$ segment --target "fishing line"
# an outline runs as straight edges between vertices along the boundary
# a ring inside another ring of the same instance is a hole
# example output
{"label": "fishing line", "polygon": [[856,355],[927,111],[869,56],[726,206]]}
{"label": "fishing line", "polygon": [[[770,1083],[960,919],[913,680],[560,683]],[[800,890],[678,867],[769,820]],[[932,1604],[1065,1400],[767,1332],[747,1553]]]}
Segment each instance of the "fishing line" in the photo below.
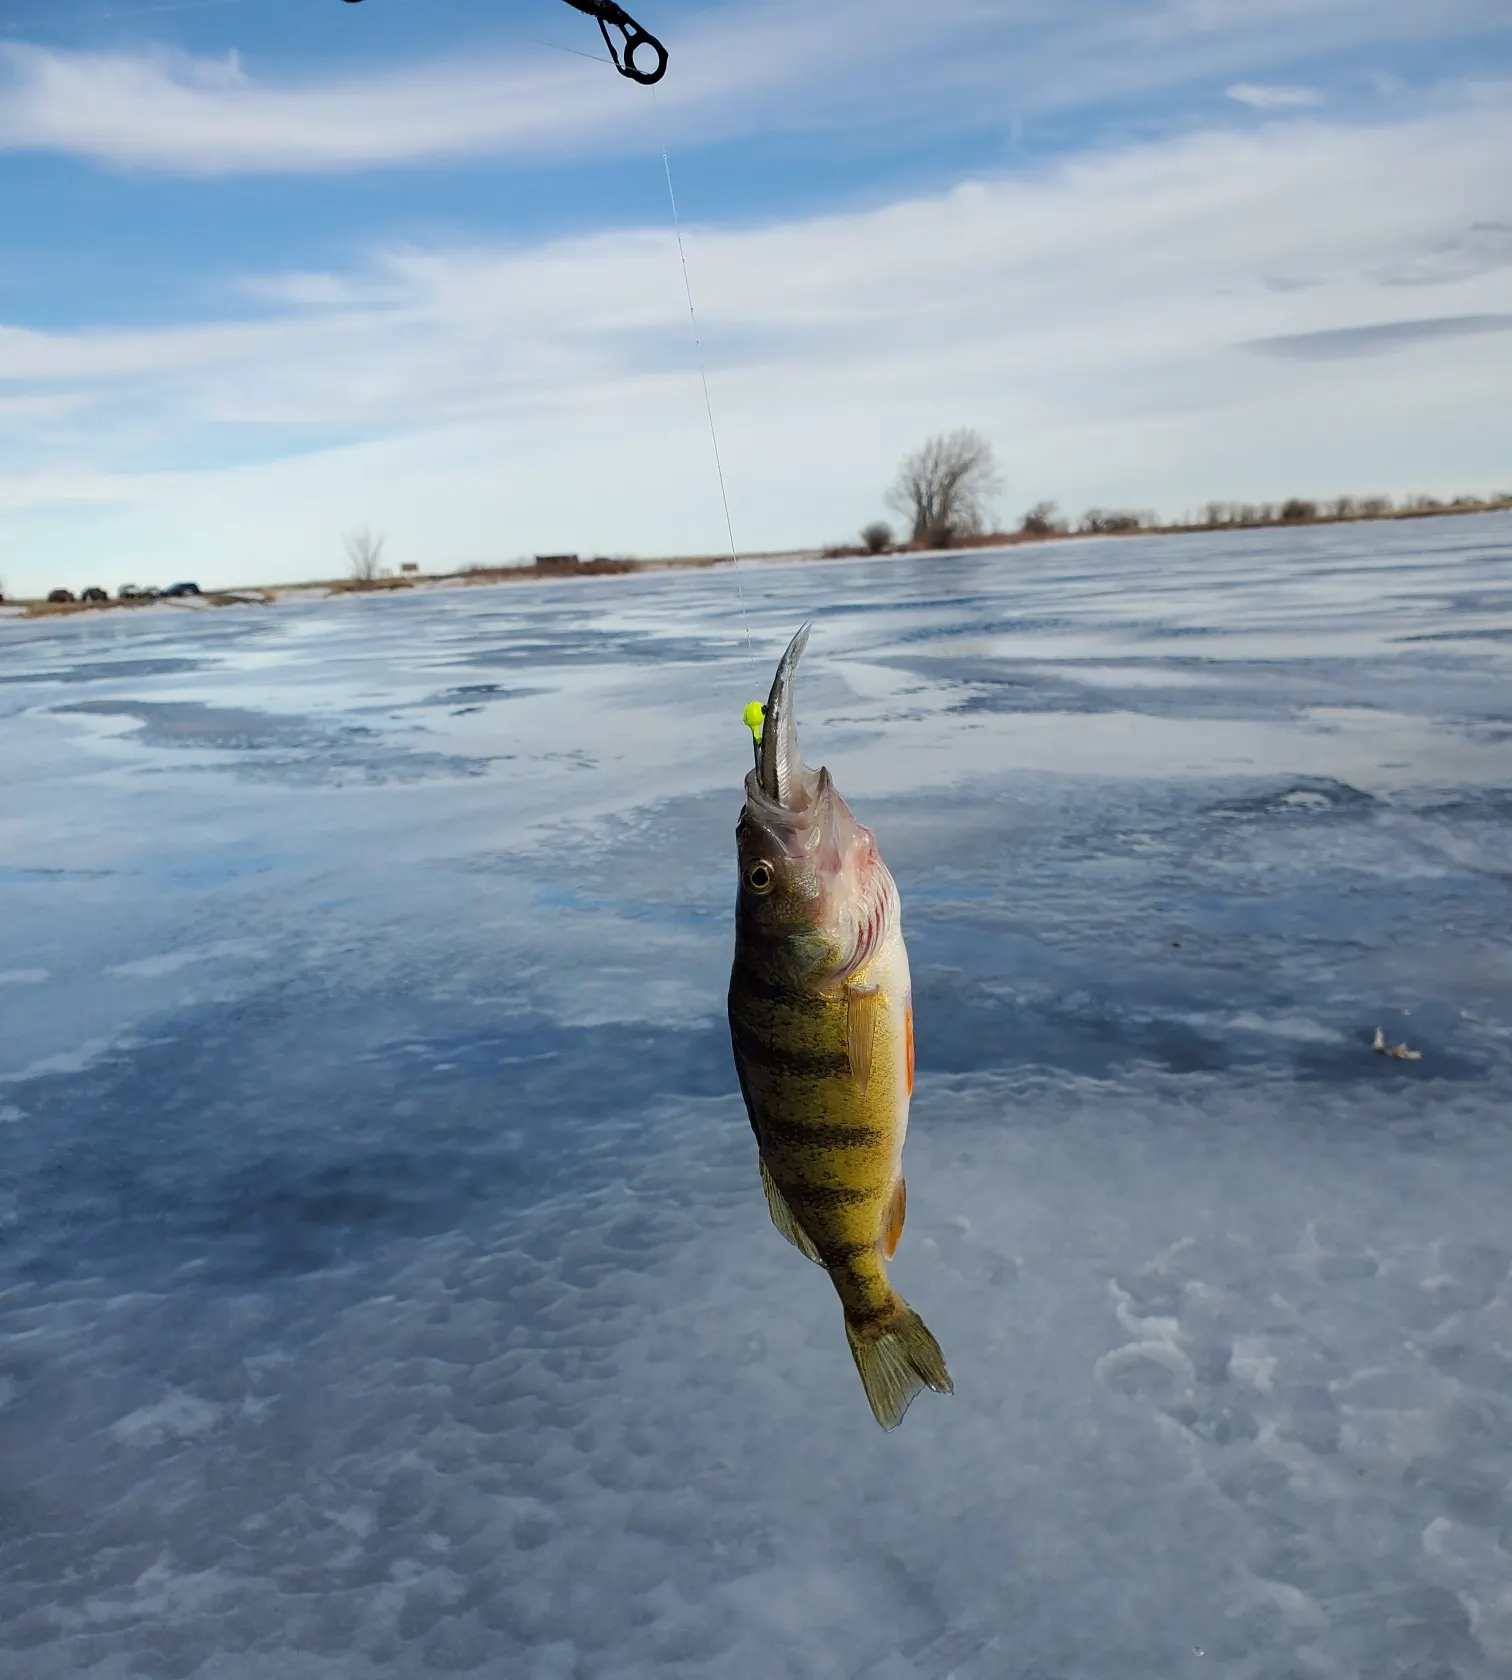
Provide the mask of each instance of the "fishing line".
{"label": "fishing line", "polygon": [[[673,183],[664,129],[661,148],[677,245],[692,329],[733,568],[747,645],[749,663],[754,671],[756,665],[750,620],[741,578],[728,496],[699,327]],[[655,89],[651,99],[656,104]]]}
{"label": "fishing line", "polygon": [[601,54],[597,54],[572,48],[534,37],[523,37],[528,41],[539,46],[581,57],[600,63],[613,65],[613,60]]}

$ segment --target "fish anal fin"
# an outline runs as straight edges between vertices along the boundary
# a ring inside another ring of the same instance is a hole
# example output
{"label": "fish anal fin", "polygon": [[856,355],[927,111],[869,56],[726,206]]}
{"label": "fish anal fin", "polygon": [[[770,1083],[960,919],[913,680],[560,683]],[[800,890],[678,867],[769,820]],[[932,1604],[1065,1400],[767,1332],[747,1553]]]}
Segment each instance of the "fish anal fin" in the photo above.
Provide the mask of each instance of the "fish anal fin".
{"label": "fish anal fin", "polygon": [[815,1264],[823,1264],[817,1249],[797,1220],[784,1196],[772,1177],[763,1159],[760,1164],[762,1181],[772,1222],[778,1231],[796,1248]]}
{"label": "fish anal fin", "polygon": [[846,986],[847,1015],[847,1052],[853,1079],[859,1091],[864,1094],[869,1086],[877,1023],[884,1006],[884,999],[880,988],[875,986],[864,987]]}
{"label": "fish anal fin", "polygon": [[895,1254],[904,1226],[906,1211],[906,1183],[901,1173],[896,1182],[888,1209],[884,1219],[881,1240],[883,1257],[890,1260]]}

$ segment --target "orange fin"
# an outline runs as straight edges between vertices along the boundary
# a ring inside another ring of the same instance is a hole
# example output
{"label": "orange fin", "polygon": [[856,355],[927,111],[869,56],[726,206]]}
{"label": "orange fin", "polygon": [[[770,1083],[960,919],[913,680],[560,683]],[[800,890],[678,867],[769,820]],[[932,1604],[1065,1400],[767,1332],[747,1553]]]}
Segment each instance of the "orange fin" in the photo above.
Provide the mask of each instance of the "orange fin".
{"label": "orange fin", "polygon": [[882,1251],[885,1259],[893,1259],[904,1227],[906,1212],[906,1183],[901,1173],[897,1180],[883,1225],[882,1240]]}
{"label": "orange fin", "polygon": [[851,1072],[858,1090],[864,1095],[869,1085],[877,1021],[885,1000],[879,987],[858,987],[846,986],[847,1014],[847,1049]]}
{"label": "orange fin", "polygon": [[911,993],[905,1003],[906,1090],[910,1097],[914,1086],[915,1064],[915,1050],[914,1025]]}

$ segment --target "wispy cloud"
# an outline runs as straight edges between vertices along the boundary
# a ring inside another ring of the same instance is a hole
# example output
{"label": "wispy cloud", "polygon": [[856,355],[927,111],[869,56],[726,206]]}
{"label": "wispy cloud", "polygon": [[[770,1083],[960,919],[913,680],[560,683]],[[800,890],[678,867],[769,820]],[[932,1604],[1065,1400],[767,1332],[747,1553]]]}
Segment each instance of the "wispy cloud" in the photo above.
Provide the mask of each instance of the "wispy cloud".
{"label": "wispy cloud", "polygon": [[1378,272],[1378,278],[1385,284],[1403,287],[1438,285],[1512,266],[1512,223],[1505,220],[1483,220],[1456,232],[1427,249],[1414,252],[1384,265]]}
{"label": "wispy cloud", "polygon": [[[1077,157],[1025,179],[989,180],[875,209],[744,229],[687,228],[688,249],[741,544],[762,547],[845,534],[872,514],[895,459],[930,429],[977,423],[999,442],[1015,497],[1181,506],[1214,495],[1261,496],[1391,484],[1381,464],[1412,459],[1416,488],[1496,477],[1512,358],[1510,270],[1498,266],[1425,283],[1421,317],[1391,322],[1389,273],[1494,221],[1512,148],[1512,89],[1390,128],[1301,121]],[[205,580],[319,573],[339,564],[339,531],[364,518],[391,532],[393,552],[439,564],[495,559],[543,545],[647,552],[717,550],[723,531],[674,244],[660,227],[515,248],[394,247],[349,270],[268,276],[252,285],[256,310],[174,330],[0,334],[0,389],[58,409],[0,417],[8,475],[0,479],[0,540],[34,564],[81,551],[103,504],[113,501],[110,550],[123,570],[190,567]],[[1274,277],[1302,273],[1307,289],[1276,290]]]}
{"label": "wispy cloud", "polygon": [[1512,331],[1512,312],[1506,313],[1459,315],[1385,322],[1254,339],[1246,347],[1267,354],[1304,360],[1330,360],[1373,355],[1421,343]]}
{"label": "wispy cloud", "polygon": [[1322,106],[1325,96],[1316,88],[1294,85],[1273,85],[1250,83],[1236,83],[1226,88],[1226,95],[1230,99],[1259,110],[1295,109]]}
{"label": "wispy cloud", "polygon": [[678,42],[678,73],[659,88],[656,102],[590,61],[501,52],[312,80],[276,82],[254,75],[236,53],[213,59],[161,48],[130,52],[65,52],[22,44],[0,45],[0,149],[59,151],[128,167],[202,176],[353,169],[472,155],[581,155],[625,141],[647,150],[660,143],[656,117],[688,121],[705,139],[740,130],[774,98],[843,81],[862,93],[865,73],[876,61],[941,49],[970,19],[970,0],[938,0],[928,17],[904,0],[839,0],[819,10],[783,0],[777,5],[732,8],[690,25]]}
{"label": "wispy cloud", "polygon": [[195,175],[347,169],[480,151],[531,150],[569,129],[589,143],[612,133],[618,113],[601,98],[586,97],[581,75],[552,66],[528,78],[497,64],[449,65],[336,81],[312,88],[274,87],[253,80],[235,56],[213,61],[163,49],[135,54],[65,53],[13,45],[0,50],[6,85],[0,112],[0,146],[13,150],[57,151],[132,167]]}
{"label": "wispy cloud", "polygon": [[1249,79],[1268,68],[1351,47],[1505,25],[1504,0],[1398,0],[1388,9],[1359,0],[1097,0],[1056,8],[1037,0],[825,0],[738,0],[716,9],[683,13],[668,35],[676,58],[652,108],[642,90],[581,59],[504,50],[316,78],[264,72],[238,56],[200,57],[164,49],[67,52],[25,44],[0,45],[0,149],[51,151],[125,167],[194,176],[348,170],[468,156],[584,156],[611,146],[654,150],[666,125],[688,144],[736,136],[836,129],[895,142],[900,128],[917,121],[933,132],[1133,97],[1197,82],[1229,86],[1230,97],[1267,112],[1317,102],[1316,89]]}

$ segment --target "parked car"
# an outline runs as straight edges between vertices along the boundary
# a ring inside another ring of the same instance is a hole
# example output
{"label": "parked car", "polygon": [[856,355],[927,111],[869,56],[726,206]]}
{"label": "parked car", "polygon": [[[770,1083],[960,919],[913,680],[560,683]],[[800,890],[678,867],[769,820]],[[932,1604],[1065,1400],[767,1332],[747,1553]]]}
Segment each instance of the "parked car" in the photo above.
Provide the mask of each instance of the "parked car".
{"label": "parked car", "polygon": [[107,593],[104,589],[97,586],[89,586],[80,592],[80,600],[86,602],[106,602],[109,598]]}
{"label": "parked car", "polygon": [[198,596],[201,592],[197,583],[189,581],[175,583],[163,589],[161,593],[164,598],[177,598],[189,596]]}
{"label": "parked car", "polygon": [[58,588],[50,591],[47,596],[47,602],[51,604],[72,603],[76,599],[72,591],[65,588]]}
{"label": "parked car", "polygon": [[117,592],[117,599],[124,600],[138,598],[145,592],[134,583],[127,583],[119,586]]}

